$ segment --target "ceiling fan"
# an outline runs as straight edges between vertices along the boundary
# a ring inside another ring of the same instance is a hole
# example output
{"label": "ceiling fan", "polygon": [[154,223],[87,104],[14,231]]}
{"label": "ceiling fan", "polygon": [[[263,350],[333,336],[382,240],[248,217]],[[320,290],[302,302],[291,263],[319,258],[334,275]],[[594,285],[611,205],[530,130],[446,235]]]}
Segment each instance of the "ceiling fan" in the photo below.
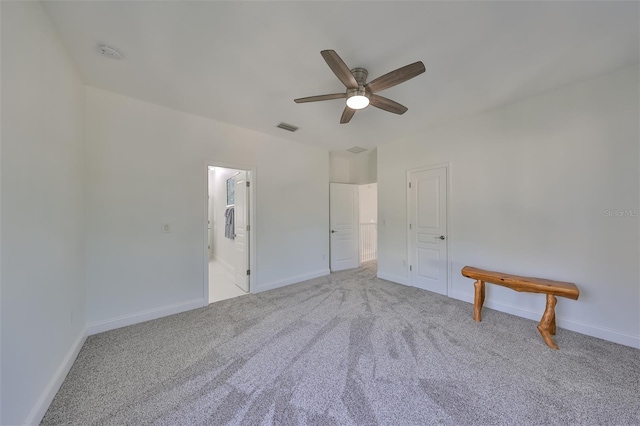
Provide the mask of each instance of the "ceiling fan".
{"label": "ceiling fan", "polygon": [[330,68],[346,88],[346,92],[314,96],[295,99],[294,102],[301,103],[321,101],[346,98],[346,105],[339,123],[344,124],[349,122],[357,110],[364,108],[371,105],[386,111],[401,115],[407,111],[406,107],[390,99],[380,96],[375,93],[397,85],[417,76],[426,71],[423,63],[419,61],[392,71],[366,84],[368,73],[365,68],[355,68],[350,70],[334,50],[322,50],[321,54]]}

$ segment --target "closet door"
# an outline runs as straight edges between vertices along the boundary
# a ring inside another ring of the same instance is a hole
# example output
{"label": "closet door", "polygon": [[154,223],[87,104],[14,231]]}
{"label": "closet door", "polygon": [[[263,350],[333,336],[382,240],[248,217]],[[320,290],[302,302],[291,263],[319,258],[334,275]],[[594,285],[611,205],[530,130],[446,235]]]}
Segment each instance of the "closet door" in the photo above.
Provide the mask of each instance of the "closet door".
{"label": "closet door", "polygon": [[447,294],[448,273],[447,226],[447,170],[444,166],[440,168],[412,171],[408,174],[409,186],[408,190],[409,236],[409,275],[411,285],[420,288],[442,294]]}

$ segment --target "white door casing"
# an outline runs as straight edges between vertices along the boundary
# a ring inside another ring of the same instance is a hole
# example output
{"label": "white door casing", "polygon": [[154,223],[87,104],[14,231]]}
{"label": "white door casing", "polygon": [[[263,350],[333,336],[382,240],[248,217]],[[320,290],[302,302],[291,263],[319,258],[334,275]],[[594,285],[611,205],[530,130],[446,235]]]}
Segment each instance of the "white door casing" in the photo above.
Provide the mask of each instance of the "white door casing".
{"label": "white door casing", "polygon": [[235,199],[234,216],[234,229],[235,235],[234,244],[236,252],[235,273],[234,283],[245,292],[249,292],[249,283],[250,279],[249,270],[249,242],[248,233],[251,231],[248,229],[249,221],[249,198],[248,194],[249,190],[246,171],[241,171],[234,177],[234,195]]}
{"label": "white door casing", "polygon": [[333,183],[330,183],[330,263],[331,271],[337,271],[346,269],[357,268],[359,265],[359,223],[358,200],[358,185]]}
{"label": "white door casing", "polygon": [[408,171],[408,218],[409,266],[409,282],[413,286],[445,295],[448,293],[448,269],[447,210],[447,180],[448,174],[446,165],[435,168],[426,168]]}

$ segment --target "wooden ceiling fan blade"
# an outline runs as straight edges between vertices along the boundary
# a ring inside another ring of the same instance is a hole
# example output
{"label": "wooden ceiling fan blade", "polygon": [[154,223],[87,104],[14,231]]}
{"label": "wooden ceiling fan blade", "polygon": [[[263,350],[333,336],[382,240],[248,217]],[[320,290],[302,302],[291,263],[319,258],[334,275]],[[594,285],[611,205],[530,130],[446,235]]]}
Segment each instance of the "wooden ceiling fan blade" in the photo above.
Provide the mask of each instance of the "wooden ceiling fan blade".
{"label": "wooden ceiling fan blade", "polygon": [[330,68],[338,78],[347,88],[352,89],[358,89],[358,84],[351,72],[349,68],[334,50],[322,50],[321,54]]}
{"label": "wooden ceiling fan blade", "polygon": [[408,108],[396,102],[384,97],[378,95],[372,94],[370,97],[370,105],[384,110],[393,113],[401,115],[405,113],[408,109]]}
{"label": "wooden ceiling fan blade", "polygon": [[335,94],[330,94],[314,96],[306,97],[302,98],[294,99],[294,102],[299,103],[313,102],[329,100],[344,98],[346,98],[346,93],[337,93]]}
{"label": "wooden ceiling fan blade", "polygon": [[425,65],[420,61],[408,65],[400,68],[399,68],[373,80],[366,85],[366,87],[372,94],[389,88],[404,82],[425,72]]}
{"label": "wooden ceiling fan blade", "polygon": [[341,124],[345,124],[349,122],[353,116],[355,114],[356,110],[352,109],[347,106],[346,105],[343,111],[340,121]]}

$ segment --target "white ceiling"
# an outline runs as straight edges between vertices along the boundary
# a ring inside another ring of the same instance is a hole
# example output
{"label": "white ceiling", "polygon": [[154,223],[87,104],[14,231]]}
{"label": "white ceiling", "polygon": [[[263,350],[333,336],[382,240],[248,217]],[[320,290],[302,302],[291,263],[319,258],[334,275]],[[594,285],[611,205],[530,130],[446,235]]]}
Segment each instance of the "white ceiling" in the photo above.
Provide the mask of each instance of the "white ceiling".
{"label": "white ceiling", "polygon": [[[45,7],[59,31],[87,84],[172,108],[300,142],[341,150],[358,145],[369,149],[451,119],[509,103],[639,62],[639,2],[379,2],[365,1],[343,2],[213,2],[157,1],[67,2],[45,1]],[[400,116],[371,107],[357,113],[349,124],[339,125],[344,99],[295,105],[293,98],[344,91],[344,87],[326,65],[319,52],[324,49],[335,49],[350,68],[363,67],[369,70],[369,81],[394,69],[419,60],[424,62],[427,73],[380,93],[408,107],[408,112]],[[118,62],[97,55],[97,45],[104,42],[122,51],[124,59]],[[301,127],[295,134],[274,127],[282,121]]]}

